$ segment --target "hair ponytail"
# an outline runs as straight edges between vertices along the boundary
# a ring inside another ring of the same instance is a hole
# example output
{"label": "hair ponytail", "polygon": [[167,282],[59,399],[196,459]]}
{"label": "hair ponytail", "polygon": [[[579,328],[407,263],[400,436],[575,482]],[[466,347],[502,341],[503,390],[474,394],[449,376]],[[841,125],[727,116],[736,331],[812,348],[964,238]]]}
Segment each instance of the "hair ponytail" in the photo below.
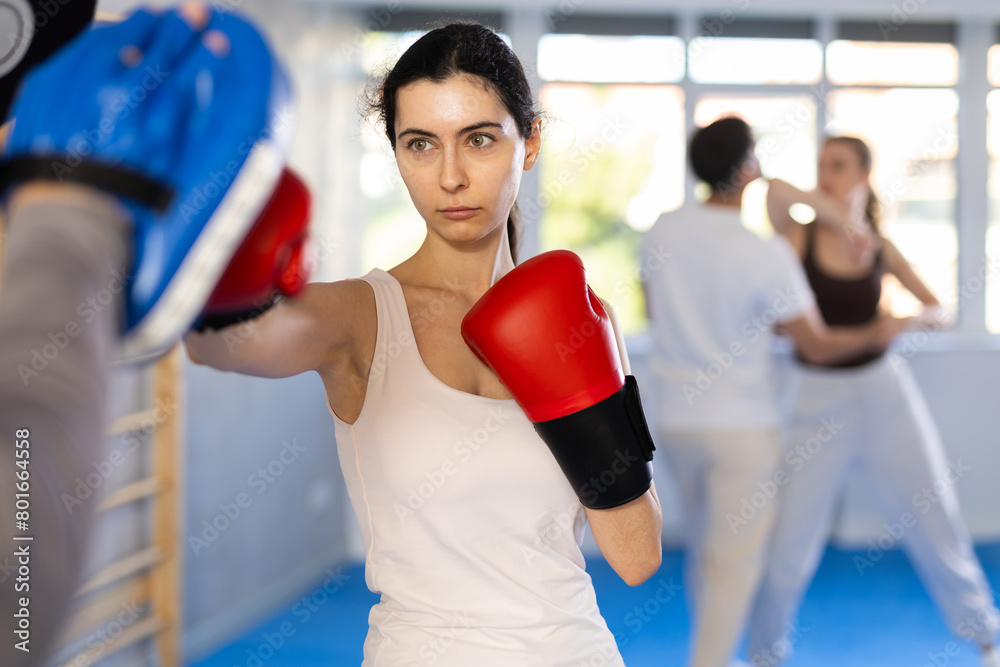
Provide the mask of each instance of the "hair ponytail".
{"label": "hair ponytail", "polygon": [[881,213],[881,204],[869,182],[869,192],[866,204],[865,212],[866,218],[877,234],[880,231]]}
{"label": "hair ponytail", "polygon": [[518,255],[522,229],[523,225],[517,203],[515,202],[509,214],[506,227],[509,244],[510,253],[514,264],[517,265],[518,261]]}

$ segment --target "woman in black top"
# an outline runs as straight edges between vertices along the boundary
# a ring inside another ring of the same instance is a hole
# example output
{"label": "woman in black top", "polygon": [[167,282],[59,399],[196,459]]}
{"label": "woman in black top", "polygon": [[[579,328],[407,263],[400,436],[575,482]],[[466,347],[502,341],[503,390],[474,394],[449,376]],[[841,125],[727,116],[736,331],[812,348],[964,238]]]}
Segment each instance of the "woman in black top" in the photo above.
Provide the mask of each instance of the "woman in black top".
{"label": "woman in black top", "polygon": [[[786,477],[766,571],[751,618],[750,651],[754,665],[775,665],[787,658],[796,639],[793,623],[796,610],[821,558],[837,501],[850,469],[858,465],[869,475],[884,523],[883,530],[865,555],[854,558],[860,576],[876,565],[885,549],[902,546],[954,633],[981,646],[984,666],[1000,666],[993,649],[1000,627],[1000,618],[960,514],[954,487],[966,469],[947,459],[934,423],[907,363],[899,356],[882,350],[824,366],[810,365],[800,358],[789,386],[792,407],[787,431],[789,449],[784,459]],[[878,202],[870,186],[871,152],[865,143],[853,137],[827,138],[820,152],[817,190],[805,193],[778,179],[771,182],[767,203],[772,226],[797,250],[827,325],[863,324],[877,316],[883,275],[891,274],[925,305],[913,323],[927,328],[945,325],[949,316],[896,247],[879,233]],[[815,222],[798,225],[787,212],[793,203],[808,203],[817,213]]]}

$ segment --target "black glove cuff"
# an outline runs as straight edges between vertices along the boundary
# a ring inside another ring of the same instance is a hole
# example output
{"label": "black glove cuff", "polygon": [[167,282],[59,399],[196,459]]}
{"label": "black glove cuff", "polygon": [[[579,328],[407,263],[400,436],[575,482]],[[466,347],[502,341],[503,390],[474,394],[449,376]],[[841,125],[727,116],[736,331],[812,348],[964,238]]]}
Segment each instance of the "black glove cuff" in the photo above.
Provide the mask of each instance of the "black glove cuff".
{"label": "black glove cuff", "polygon": [[652,453],[655,448],[643,412],[635,378],[630,375],[621,389],[606,399],[588,408],[564,417],[534,424],[536,430],[548,446],[585,507],[592,509],[608,509],[622,505],[641,496],[649,489],[652,481]]}
{"label": "black glove cuff", "polygon": [[258,301],[254,303],[255,308],[251,309],[229,312],[223,312],[203,313],[196,322],[192,325],[192,329],[200,333],[207,329],[218,330],[234,325],[250,321],[258,317],[276,304],[283,297],[279,294],[266,301]]}
{"label": "black glove cuff", "polygon": [[175,196],[174,190],[135,170],[117,165],[110,165],[86,159],[73,166],[66,164],[66,155],[15,156],[0,165],[0,194],[16,182],[37,180],[61,182],[72,182],[93,187],[121,197],[133,200],[159,213],[167,211]]}

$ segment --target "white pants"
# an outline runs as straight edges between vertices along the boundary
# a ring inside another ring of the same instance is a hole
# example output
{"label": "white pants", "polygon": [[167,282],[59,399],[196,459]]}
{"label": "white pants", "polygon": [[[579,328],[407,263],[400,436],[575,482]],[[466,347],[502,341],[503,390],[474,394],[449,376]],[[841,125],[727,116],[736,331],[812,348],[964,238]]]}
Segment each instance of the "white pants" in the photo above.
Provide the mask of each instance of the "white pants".
{"label": "white pants", "polygon": [[992,595],[959,512],[955,488],[966,468],[959,460],[947,461],[937,430],[907,363],[894,354],[857,369],[822,369],[799,366],[792,374],[788,388],[792,405],[787,432],[789,446],[782,465],[788,480],[781,488],[778,516],[770,545],[767,568],[751,616],[749,656],[755,665],[776,665],[789,656],[797,638],[792,620],[818,565],[830,531],[835,505],[851,466],[860,466],[868,477],[884,523],[873,552],[854,558],[860,577],[877,564],[879,551],[901,545],[954,633],[983,644],[994,644],[1000,624]]}
{"label": "white pants", "polygon": [[685,580],[694,628],[690,664],[694,667],[727,667],[744,628],[747,615],[764,568],[765,551],[776,513],[773,475],[780,459],[781,439],[777,429],[751,430],[661,431],[658,444],[667,457],[680,489],[686,532]]}

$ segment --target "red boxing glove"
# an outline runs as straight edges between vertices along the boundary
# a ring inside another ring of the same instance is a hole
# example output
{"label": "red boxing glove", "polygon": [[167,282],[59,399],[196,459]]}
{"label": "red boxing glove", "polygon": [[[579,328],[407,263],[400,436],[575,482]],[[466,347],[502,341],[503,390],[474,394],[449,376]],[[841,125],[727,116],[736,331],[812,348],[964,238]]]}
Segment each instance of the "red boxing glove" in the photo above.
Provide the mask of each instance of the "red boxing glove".
{"label": "red boxing glove", "polygon": [[202,331],[206,328],[219,329],[261,314],[275,303],[278,296],[296,296],[308,281],[309,271],[305,261],[305,249],[308,238],[308,223],[310,218],[311,198],[307,187],[295,173],[286,167],[273,194],[227,268],[209,299],[202,316],[194,329]]}
{"label": "red boxing glove", "polygon": [[462,334],[469,347],[499,376],[548,446],[583,504],[590,509],[606,509],[622,505],[642,495],[651,486],[653,442],[644,419],[635,378],[624,375],[612,323],[601,303],[587,285],[582,261],[572,251],[556,250],[530,258],[496,282],[471,309],[462,322]]}

